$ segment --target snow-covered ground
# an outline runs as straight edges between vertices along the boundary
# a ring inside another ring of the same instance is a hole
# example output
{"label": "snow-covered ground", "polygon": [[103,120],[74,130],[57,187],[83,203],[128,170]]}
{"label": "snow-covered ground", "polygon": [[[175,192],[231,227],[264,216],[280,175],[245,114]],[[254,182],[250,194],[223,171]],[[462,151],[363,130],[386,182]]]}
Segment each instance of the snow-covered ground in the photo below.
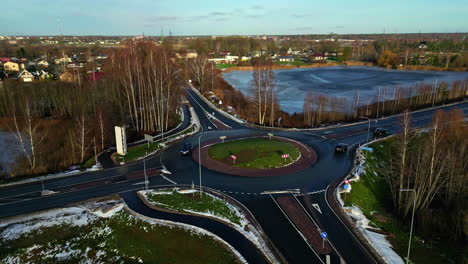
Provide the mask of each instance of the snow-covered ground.
{"label": "snow-covered ground", "polygon": [[[263,252],[265,256],[269,259],[272,264],[277,262],[275,255],[271,251],[266,242],[263,238],[259,231],[248,221],[246,217],[239,208],[232,204],[219,198],[219,197],[213,195],[206,192],[204,193],[215,199],[223,202],[230,210],[234,214],[238,216],[240,220],[238,224],[220,215],[215,212],[208,211],[206,212],[202,212],[190,210],[183,210],[186,212],[191,213],[197,215],[209,217],[213,218],[218,219],[228,224],[242,234],[253,243],[255,244],[257,248]],[[151,201],[151,199],[148,199],[148,192],[152,194],[169,194],[172,192],[166,191],[140,191],[139,193],[145,198],[147,202],[157,206],[162,204]],[[177,192],[186,194],[189,193],[195,193],[199,190],[189,189],[184,190],[177,190]]]}
{"label": "snow-covered ground", "polygon": [[[370,222],[356,205],[350,207],[343,207],[344,211],[353,219],[356,224],[356,227],[361,233],[382,257],[387,263],[396,264],[404,264],[404,262],[400,256],[393,250],[391,243],[387,240],[385,235],[371,231],[370,229],[378,230],[378,228],[369,225]],[[337,191],[350,193],[352,189],[352,181],[359,181],[361,175],[365,173],[365,162],[366,160],[362,148],[369,144],[366,144],[357,149],[356,156],[356,160],[358,161],[358,165],[353,169],[348,180],[350,181],[348,189],[344,190],[342,185]],[[340,195],[337,195],[339,202],[343,206],[344,204]],[[377,142],[375,141],[371,143]]]}
{"label": "snow-covered ground", "polygon": [[[225,241],[213,234],[200,228],[188,225],[162,220],[147,218],[127,209],[130,215],[119,213],[127,205],[121,200],[106,200],[104,201],[94,201],[74,206],[46,211],[7,219],[0,220],[0,244],[7,244],[20,238],[28,238],[29,235],[40,234],[50,227],[63,227],[67,229],[83,227],[93,225],[91,231],[85,233],[78,237],[62,242],[35,243],[28,247],[10,254],[0,259],[0,263],[12,264],[21,263],[37,263],[38,259],[46,263],[54,263],[76,259],[80,259],[80,263],[125,263],[123,259],[131,259],[143,263],[142,259],[137,256],[129,256],[107,246],[107,238],[112,235],[112,228],[104,222],[97,222],[105,218],[122,217],[130,224],[136,224],[135,228],[151,229],[151,226],[160,226],[176,227],[188,231],[192,234],[208,236],[226,247],[243,263],[247,263],[241,255]],[[97,248],[89,248],[85,241],[99,241]],[[137,219],[147,222],[150,226],[146,226],[136,223]],[[112,250],[112,256],[110,256],[107,250]],[[90,250],[94,253],[89,254]]]}

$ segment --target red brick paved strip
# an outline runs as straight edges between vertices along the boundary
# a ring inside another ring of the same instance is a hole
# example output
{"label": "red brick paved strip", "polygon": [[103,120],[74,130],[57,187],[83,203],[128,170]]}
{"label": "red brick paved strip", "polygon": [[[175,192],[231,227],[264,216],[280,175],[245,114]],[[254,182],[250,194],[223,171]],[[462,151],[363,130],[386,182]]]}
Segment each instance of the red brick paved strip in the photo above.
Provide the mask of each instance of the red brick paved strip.
{"label": "red brick paved strip", "polygon": [[210,121],[220,130],[228,130],[232,128],[228,126],[216,119],[211,119]]}
{"label": "red brick paved strip", "polygon": [[315,225],[306,214],[302,208],[298,203],[293,197],[279,197],[275,199],[294,224],[299,231],[301,232],[308,242],[314,249],[317,252],[321,254],[330,254],[332,250],[327,240],[323,245],[323,241],[321,237],[320,233]]}
{"label": "red brick paved strip", "polygon": [[[227,174],[252,177],[264,177],[284,175],[300,171],[311,166],[317,162],[317,154],[312,148],[302,143],[289,139],[281,137],[272,137],[276,140],[289,142],[299,148],[301,155],[298,161],[288,166],[271,169],[252,169],[233,167],[213,159],[209,157],[208,152],[209,147],[202,147],[205,146],[220,143],[220,140],[209,141],[202,144],[201,154],[202,158],[202,165],[211,170]],[[192,151],[192,158],[197,162],[199,162],[198,157],[198,147]],[[248,137],[239,137],[242,138],[250,138]],[[228,138],[233,140],[233,137]]]}

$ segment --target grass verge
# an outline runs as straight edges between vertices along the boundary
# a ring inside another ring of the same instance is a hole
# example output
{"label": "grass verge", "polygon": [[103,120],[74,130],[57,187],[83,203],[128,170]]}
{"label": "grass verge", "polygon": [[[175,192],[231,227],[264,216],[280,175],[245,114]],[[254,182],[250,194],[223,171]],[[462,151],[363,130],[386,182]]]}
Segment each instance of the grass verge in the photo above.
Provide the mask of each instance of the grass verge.
{"label": "grass verge", "polygon": [[237,259],[229,250],[209,236],[176,227],[163,226],[149,223],[129,215],[122,211],[109,218],[100,218],[86,225],[78,226],[66,224],[54,225],[25,234],[13,240],[4,241],[0,239],[0,263],[46,263],[50,264],[61,263],[200,263],[211,263],[215,264],[222,263],[238,263]]}
{"label": "grass verge", "polygon": [[157,150],[160,144],[156,143],[150,143],[149,146],[146,144],[140,145],[135,147],[129,148],[127,153],[126,155],[122,155],[116,154],[116,159],[117,161],[130,162],[138,159],[144,156],[145,156],[147,152],[148,154]]}
{"label": "grass verge", "polygon": [[[284,141],[270,140],[267,138],[248,138],[250,139],[236,140],[214,145],[208,151],[210,157],[214,159],[236,167],[244,168],[263,169],[275,168],[282,167],[295,161],[300,157],[300,150],[292,144]],[[282,154],[289,154],[289,158],[282,158]],[[231,155],[234,155],[238,158],[233,162]]]}
{"label": "grass verge", "polygon": [[[340,195],[346,206],[356,206],[360,208],[368,220],[370,220],[370,224],[381,229],[387,233],[387,238],[392,245],[396,253],[404,260],[406,257],[409,238],[409,224],[399,220],[392,210],[393,206],[389,189],[387,182],[380,176],[378,172],[389,168],[388,164],[391,146],[395,143],[394,139],[387,139],[370,145],[374,152],[364,152],[365,160],[365,171],[358,182],[352,182],[352,192]],[[412,263],[430,264],[443,263],[463,263],[463,246],[448,245],[427,239],[416,232],[413,232],[410,259]]]}
{"label": "grass verge", "polygon": [[205,193],[200,194],[199,192],[189,193],[180,193],[176,191],[172,191],[168,194],[158,193],[147,193],[147,197],[150,202],[154,203],[158,206],[164,208],[184,212],[197,212],[206,214],[210,214],[216,217],[226,219],[235,224],[241,225],[241,219],[234,209],[228,205],[228,203],[209,194]]}
{"label": "grass verge", "polygon": [[217,64],[214,66],[218,69],[223,69],[232,67],[236,67],[237,65],[235,64],[223,63],[221,64]]}

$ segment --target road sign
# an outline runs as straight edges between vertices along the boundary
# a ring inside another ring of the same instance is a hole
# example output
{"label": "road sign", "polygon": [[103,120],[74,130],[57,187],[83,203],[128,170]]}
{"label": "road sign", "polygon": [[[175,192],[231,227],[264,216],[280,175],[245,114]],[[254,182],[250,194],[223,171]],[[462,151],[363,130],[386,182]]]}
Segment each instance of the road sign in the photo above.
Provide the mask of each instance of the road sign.
{"label": "road sign", "polygon": [[268,133],[269,138],[271,141],[271,137],[273,136],[273,133]]}
{"label": "road sign", "polygon": [[347,184],[349,183],[349,180],[345,180],[344,183]]}
{"label": "road sign", "polygon": [[145,134],[144,136],[145,140],[152,143],[153,141],[153,136],[151,135]]}
{"label": "road sign", "polygon": [[234,155],[229,156],[234,160],[236,160],[238,158]]}
{"label": "road sign", "polygon": [[346,190],[349,189],[349,185],[347,184],[346,184],[342,187]]}
{"label": "road sign", "polygon": [[327,232],[322,232],[321,235],[321,237],[325,239],[327,236],[328,235]]}
{"label": "road sign", "polygon": [[224,141],[226,138],[226,136],[220,136],[220,138],[224,143]]}
{"label": "road sign", "polygon": [[362,150],[365,150],[371,152],[373,151],[373,148],[365,147],[361,147]]}
{"label": "road sign", "polygon": [[284,154],[283,153],[282,158],[289,158],[289,154]]}

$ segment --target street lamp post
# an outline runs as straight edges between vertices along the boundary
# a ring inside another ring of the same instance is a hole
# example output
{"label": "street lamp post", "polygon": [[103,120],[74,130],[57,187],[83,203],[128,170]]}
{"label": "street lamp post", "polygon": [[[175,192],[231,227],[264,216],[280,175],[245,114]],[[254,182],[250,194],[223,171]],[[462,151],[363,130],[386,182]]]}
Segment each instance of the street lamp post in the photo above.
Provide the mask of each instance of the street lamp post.
{"label": "street lamp post", "polygon": [[367,142],[369,142],[370,132],[370,122],[371,122],[370,118],[362,116],[360,116],[360,118],[365,119],[369,120],[368,121],[368,129],[367,138]]}
{"label": "street lamp post", "polygon": [[203,133],[201,133],[198,139],[198,143],[199,165],[199,184],[200,194],[200,198],[202,195],[202,177],[201,162],[201,138],[203,135]]}
{"label": "street lamp post", "polygon": [[406,264],[410,263],[409,262],[409,258],[411,245],[412,233],[413,227],[414,217],[416,202],[416,191],[413,189],[400,189],[400,192],[413,192],[413,203],[412,218],[410,228],[410,233],[408,247],[407,255],[406,260]]}
{"label": "street lamp post", "polygon": [[148,191],[148,178],[146,170],[146,160],[145,162],[147,153],[147,151],[144,158],[144,169],[145,185],[145,190]]}

